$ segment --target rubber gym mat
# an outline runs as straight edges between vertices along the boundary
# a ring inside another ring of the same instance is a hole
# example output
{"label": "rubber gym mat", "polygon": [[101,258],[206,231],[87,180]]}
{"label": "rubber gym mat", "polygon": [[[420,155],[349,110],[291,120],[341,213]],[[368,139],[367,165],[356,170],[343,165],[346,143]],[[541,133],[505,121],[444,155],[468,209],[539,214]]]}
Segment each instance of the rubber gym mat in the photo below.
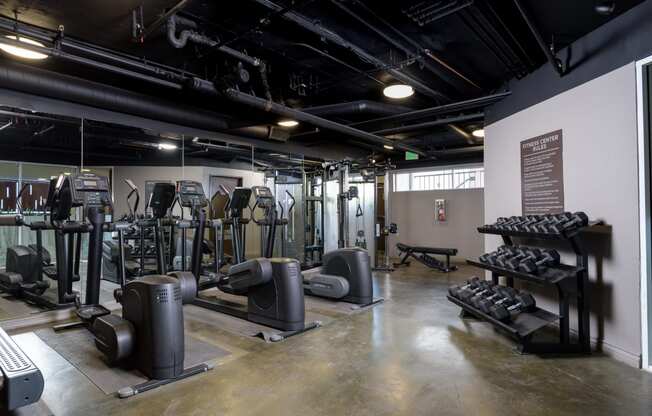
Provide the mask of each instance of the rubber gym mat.
{"label": "rubber gym mat", "polygon": [[330,315],[335,317],[344,315],[347,316],[365,311],[379,305],[383,304],[382,298],[378,297],[374,297],[374,302],[378,302],[365,306],[323,298],[305,295],[305,307],[307,311]]}
{"label": "rubber gym mat", "polygon": [[[186,319],[193,319],[220,329],[240,336],[251,337],[257,337],[266,340],[273,339],[275,335],[281,335],[284,331],[273,328],[228,315],[223,313],[216,312],[193,305],[187,305],[183,307]],[[244,297],[227,294],[216,289],[210,289],[202,292],[201,298],[209,300],[217,299],[227,305],[230,304],[239,307],[245,306],[246,298]],[[333,318],[326,315],[306,310],[305,321],[307,325],[317,321],[322,325],[332,322]]]}
{"label": "rubber gym mat", "polygon": [[[82,373],[94,384],[106,394],[113,394],[122,388],[139,384],[149,380],[136,370],[128,370],[118,367],[109,367],[106,363],[103,355],[95,346],[93,336],[87,329],[79,328],[56,333],[50,328],[35,330],[35,334],[54,350]],[[228,351],[195,338],[196,337],[185,335],[185,367],[190,367],[202,363],[222,358],[230,354]]]}

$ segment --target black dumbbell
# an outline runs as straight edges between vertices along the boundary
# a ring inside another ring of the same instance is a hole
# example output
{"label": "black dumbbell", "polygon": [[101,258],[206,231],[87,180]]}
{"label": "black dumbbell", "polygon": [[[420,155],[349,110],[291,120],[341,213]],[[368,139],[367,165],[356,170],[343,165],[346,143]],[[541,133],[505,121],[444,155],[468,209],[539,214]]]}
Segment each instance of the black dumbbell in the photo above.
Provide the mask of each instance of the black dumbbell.
{"label": "black dumbbell", "polygon": [[530,225],[539,221],[540,221],[540,216],[536,215],[530,215],[525,217],[524,221],[521,222],[512,226],[510,229],[514,231],[523,231]]}
{"label": "black dumbbell", "polygon": [[495,289],[500,287],[494,283],[489,281],[485,286],[484,289],[477,292],[472,295],[466,302],[476,307],[478,302],[483,299],[495,294]]}
{"label": "black dumbbell", "polygon": [[480,281],[476,287],[463,289],[458,292],[458,298],[466,303],[470,303],[470,299],[475,295],[486,290],[491,288],[493,285],[493,283],[488,281]]}
{"label": "black dumbbell", "polygon": [[543,250],[540,257],[536,260],[532,259],[526,259],[520,263],[518,267],[519,271],[526,273],[533,274],[539,274],[545,271],[549,267],[554,267],[559,265],[560,261],[560,256],[557,250],[551,249],[549,250]]}
{"label": "black dumbbell", "polygon": [[537,227],[537,231],[541,233],[551,233],[551,227],[552,227],[570,220],[572,214],[568,212],[562,213],[553,215],[548,222],[541,224]]}
{"label": "black dumbbell", "polygon": [[490,309],[495,305],[506,304],[510,304],[514,302],[513,300],[517,294],[516,290],[510,287],[499,286],[494,288],[494,294],[476,302],[475,306],[486,314],[490,314]]}
{"label": "black dumbbell", "polygon": [[507,253],[501,256],[497,257],[495,265],[502,268],[507,268],[506,262],[511,259],[518,259],[526,257],[528,253],[526,248],[517,246],[511,247],[511,250],[508,250]]}
{"label": "black dumbbell", "polygon": [[571,214],[569,220],[548,227],[550,232],[558,234],[566,230],[574,229],[583,227],[588,225],[589,221],[588,216],[583,212],[576,212]]}
{"label": "black dumbbell", "polygon": [[497,256],[504,254],[507,252],[508,246],[499,246],[498,249],[492,252],[483,254],[479,257],[479,261],[483,263],[490,264],[494,264]]}
{"label": "black dumbbell", "polygon": [[462,285],[457,285],[449,287],[449,294],[454,297],[458,298],[459,291],[469,287],[475,287],[479,284],[480,280],[479,277],[474,276],[471,279],[467,280],[466,284]]}
{"label": "black dumbbell", "polygon": [[526,292],[520,292],[515,297],[516,303],[506,306],[502,304],[494,306],[490,308],[490,313],[496,320],[506,321],[512,319],[513,316],[519,313],[533,310],[536,306],[536,302],[532,295]]}
{"label": "black dumbbell", "polygon": [[527,260],[532,259],[537,260],[541,255],[541,250],[534,248],[522,249],[522,253],[516,256],[507,259],[504,263],[505,267],[512,270],[517,270],[521,262]]}
{"label": "black dumbbell", "polygon": [[505,221],[499,224],[496,224],[496,228],[499,229],[508,229],[508,227],[518,222],[522,221],[522,217],[515,216],[511,216],[513,217],[510,217]]}
{"label": "black dumbbell", "polygon": [[547,215],[540,216],[538,221],[535,222],[524,226],[524,231],[529,232],[538,232],[538,228],[536,228],[540,225],[543,225],[553,220],[554,216],[550,214],[545,214]]}

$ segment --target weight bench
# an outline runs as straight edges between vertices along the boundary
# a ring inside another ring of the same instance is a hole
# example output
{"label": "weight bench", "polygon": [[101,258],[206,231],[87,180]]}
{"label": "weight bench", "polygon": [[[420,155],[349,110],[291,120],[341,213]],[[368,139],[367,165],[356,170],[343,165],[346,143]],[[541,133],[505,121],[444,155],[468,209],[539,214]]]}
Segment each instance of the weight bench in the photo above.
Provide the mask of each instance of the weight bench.
{"label": "weight bench", "polygon": [[[394,267],[409,266],[410,262],[407,258],[412,257],[428,267],[444,272],[448,272],[456,270],[456,266],[450,264],[450,257],[457,254],[458,250],[454,248],[441,248],[414,246],[411,246],[398,242],[396,246],[399,251],[401,256],[403,256],[400,263],[394,263]],[[435,255],[441,255],[446,256],[445,262],[433,257]]]}
{"label": "weight bench", "polygon": [[2,390],[0,393],[0,407],[6,411],[10,412],[20,407],[28,405],[39,401],[44,387],[44,380],[41,372],[3,329],[0,328],[0,370],[2,374]]}

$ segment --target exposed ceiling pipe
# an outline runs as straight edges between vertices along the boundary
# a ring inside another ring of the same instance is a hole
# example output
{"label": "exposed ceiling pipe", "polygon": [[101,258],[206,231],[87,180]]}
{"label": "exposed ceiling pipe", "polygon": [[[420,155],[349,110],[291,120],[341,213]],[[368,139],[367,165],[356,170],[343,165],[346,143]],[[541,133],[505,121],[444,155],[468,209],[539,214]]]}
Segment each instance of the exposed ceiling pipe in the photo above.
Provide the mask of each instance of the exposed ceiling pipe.
{"label": "exposed ceiling pipe", "polygon": [[359,101],[348,102],[303,108],[300,110],[308,113],[325,117],[340,115],[359,114],[374,114],[384,116],[397,114],[407,112],[413,110],[408,107],[385,103],[367,100],[357,100]]}
{"label": "exposed ceiling pipe", "polygon": [[484,151],[484,145],[479,145],[477,146],[472,146],[457,148],[440,150],[436,150],[432,151],[433,156],[449,155],[460,154],[475,153],[479,153]]}
{"label": "exposed ceiling pipe", "polygon": [[467,132],[456,125],[454,124],[448,124],[447,127],[460,136],[469,144],[475,144],[475,141],[473,136]]}
{"label": "exposed ceiling pipe", "polygon": [[484,117],[484,112],[477,113],[452,117],[448,117],[432,121],[421,123],[404,126],[373,131],[374,134],[386,136],[397,134],[428,129],[434,127],[457,122],[478,119]]}
{"label": "exposed ceiling pipe", "polygon": [[226,130],[229,126],[227,121],[218,114],[194,108],[186,107],[106,85],[44,70],[31,66],[20,64],[7,60],[1,60],[0,65],[0,87],[12,90],[74,102],[90,106],[177,124],[202,128],[212,130]]}
{"label": "exposed ceiling pipe", "polygon": [[[62,36],[63,32],[56,32],[44,29],[8,18],[0,16],[0,30],[10,33],[28,37],[32,39],[52,44],[56,43],[62,52],[62,48],[68,48],[100,60],[109,61],[115,64],[141,71],[146,72],[153,76],[157,76],[165,79],[177,81],[187,77],[196,76],[192,73],[187,71],[181,71],[176,68],[148,60],[146,65],[143,64],[142,58],[115,51],[96,45],[74,39],[68,36]],[[30,49],[28,44],[20,43],[23,48]],[[3,42],[7,42],[11,39],[4,39]]]}
{"label": "exposed ceiling pipe", "polygon": [[168,17],[167,26],[167,37],[170,44],[174,47],[180,49],[185,47],[188,41],[214,48],[239,60],[246,62],[258,70],[265,92],[266,98],[271,100],[271,96],[269,84],[267,78],[267,67],[265,62],[258,58],[249,56],[228,46],[222,45],[216,40],[192,30],[188,29],[183,30],[177,35],[176,31],[177,23],[187,26],[193,29],[197,27],[195,22],[179,16],[173,15]]}
{"label": "exposed ceiling pipe", "polygon": [[[223,132],[229,128],[228,123],[222,115],[202,110],[181,107],[143,95],[130,92],[113,87],[8,61],[0,62],[0,87],[55,98],[119,112],[131,114],[175,124]],[[381,146],[385,144],[391,145],[393,141],[312,115],[260,98],[231,89],[232,94],[222,94],[211,81],[174,71],[165,71],[146,62],[135,63],[128,58],[115,55],[117,61],[127,60],[131,67],[158,74],[176,82],[179,88],[189,88],[213,96],[222,96],[260,109],[282,115],[291,114],[293,118],[318,126],[375,143]],[[136,77],[134,71],[124,70],[122,75]],[[112,56],[111,51],[102,49],[101,55]],[[422,151],[410,146],[410,150],[423,155]],[[250,139],[234,136],[230,136],[241,141]],[[97,62],[99,69],[107,64]],[[120,71],[120,67],[112,67],[114,71]],[[48,48],[35,48],[37,52]],[[31,49],[21,43],[21,47]]]}
{"label": "exposed ceiling pipe", "polygon": [[379,123],[396,122],[396,123],[421,119],[428,117],[476,108],[484,107],[500,100],[510,95],[510,91],[504,92],[448,104],[409,112],[360,122],[350,124],[348,125],[358,127],[371,125]]}
{"label": "exposed ceiling pipe", "polygon": [[[425,95],[438,100],[451,100],[446,95],[434,90],[420,81],[398,70],[392,68],[386,63],[379,59],[375,56],[356,45],[351,43],[335,32],[296,12],[290,11],[282,15],[284,18],[293,22],[299,26],[321,37],[326,40],[350,51],[356,55],[362,60],[375,66],[381,69],[386,69],[388,73],[398,80],[410,85],[416,90]],[[284,8],[268,0],[253,0],[257,3],[273,11],[279,11]]]}
{"label": "exposed ceiling pipe", "polygon": [[248,126],[229,130],[233,133],[239,135],[265,140],[275,140],[281,142],[287,141],[291,135],[286,129],[268,125],[256,125],[252,126]]}
{"label": "exposed ceiling pipe", "polygon": [[561,76],[565,75],[566,69],[561,61],[556,58],[553,53],[550,47],[546,44],[537,28],[524,7],[520,1],[521,0],[514,0],[515,4],[541,49],[549,62],[553,67],[557,73]]}
{"label": "exposed ceiling pipe", "polygon": [[225,89],[225,96],[233,101],[256,108],[263,111],[269,112],[296,120],[306,122],[313,125],[361,139],[382,146],[384,145],[393,146],[398,149],[417,153],[424,156],[427,154],[419,149],[411,146],[398,144],[385,138],[344,125],[304,112],[267,100],[244,93],[232,88]]}
{"label": "exposed ceiling pipe", "polygon": [[347,68],[385,87],[386,83],[374,77],[366,72],[359,69],[323,51],[308,44],[304,43],[292,43],[290,44],[306,48]]}
{"label": "exposed ceiling pipe", "polygon": [[354,2],[364,8],[367,12],[372,14],[388,28],[408,42],[416,50],[411,50],[402,43],[389,35],[386,30],[383,30],[375,26],[346,6],[337,0],[330,0],[330,2],[375,33],[387,42],[405,53],[409,56],[413,56],[423,64],[429,71],[455,88],[459,88],[459,82],[451,78],[449,74],[444,72],[435,66],[423,56],[430,57],[460,78],[474,87],[479,89],[480,87],[446,63],[436,57],[431,53],[425,55],[425,49],[409,38],[393,26],[366,7],[363,3],[359,1]]}

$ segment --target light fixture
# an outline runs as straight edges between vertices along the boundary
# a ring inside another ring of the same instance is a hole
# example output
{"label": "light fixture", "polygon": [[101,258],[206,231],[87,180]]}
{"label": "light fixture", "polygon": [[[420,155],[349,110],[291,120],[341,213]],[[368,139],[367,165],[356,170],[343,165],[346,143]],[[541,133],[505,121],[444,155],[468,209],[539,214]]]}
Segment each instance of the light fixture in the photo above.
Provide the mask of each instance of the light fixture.
{"label": "light fixture", "polygon": [[[19,46],[12,45],[0,42],[0,49],[10,54],[21,58],[33,60],[41,60],[46,59],[48,55],[23,48]],[[6,35],[5,38],[15,40],[32,46],[36,46],[44,48],[46,46],[41,43],[28,38],[22,37],[17,37],[13,35]]]}
{"label": "light fixture", "polygon": [[384,144],[383,146],[385,149],[392,150],[394,149],[394,146],[392,145]]}
{"label": "light fixture", "polygon": [[480,138],[484,138],[485,136],[484,129],[476,129],[472,131],[472,135],[475,137]]}
{"label": "light fixture", "polygon": [[91,172],[91,170],[86,168],[83,168],[79,170],[82,172]]}
{"label": "light fixture", "polygon": [[37,181],[43,181],[41,182],[45,181],[49,181],[48,180],[47,178],[37,178]]}
{"label": "light fixture", "polygon": [[286,127],[295,127],[299,124],[296,120],[292,120],[288,119],[289,120],[282,120],[277,123],[279,126]]}
{"label": "light fixture", "polygon": [[404,84],[395,84],[384,88],[383,93],[386,97],[394,99],[401,99],[409,97],[414,94],[414,90],[411,86]]}
{"label": "light fixture", "polygon": [[161,150],[165,150],[169,151],[177,149],[179,147],[175,144],[171,143],[159,143],[158,145],[158,149]]}

